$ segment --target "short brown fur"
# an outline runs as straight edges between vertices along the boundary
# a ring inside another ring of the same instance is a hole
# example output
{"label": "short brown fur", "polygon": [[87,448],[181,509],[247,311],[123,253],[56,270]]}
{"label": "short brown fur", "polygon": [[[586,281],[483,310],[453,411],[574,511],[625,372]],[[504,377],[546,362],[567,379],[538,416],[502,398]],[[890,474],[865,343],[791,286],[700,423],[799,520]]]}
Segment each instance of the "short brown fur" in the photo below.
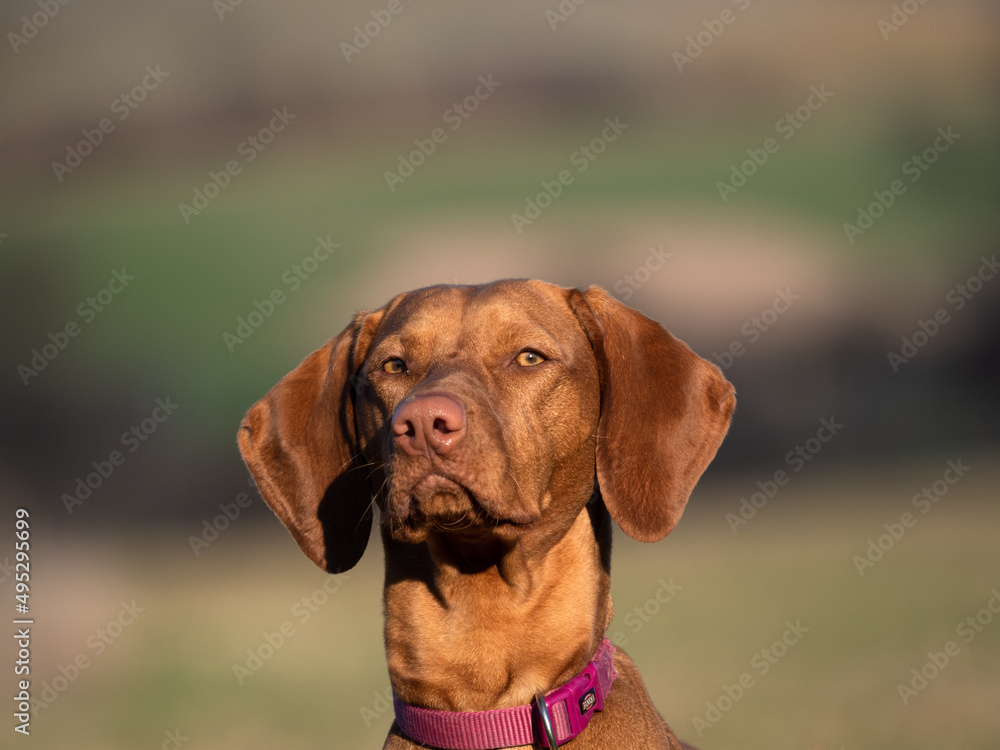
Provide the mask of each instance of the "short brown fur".
{"label": "short brown fur", "polygon": [[[654,322],[594,286],[582,292],[535,281],[507,280],[479,286],[435,286],[400,295],[379,311],[359,314],[342,333],[303,361],[248,412],[239,432],[239,448],[262,494],[311,560],[332,573],[351,568],[363,554],[370,532],[373,501],[379,507],[385,554],[385,642],[392,689],[408,703],[439,710],[474,711],[528,704],[538,690],[549,690],[572,678],[592,658],[613,616],[610,592],[611,518],[631,537],[649,542],[663,538],[678,521],[690,493],[724,437],[735,405],[734,391],[719,371]],[[652,704],[633,662],[619,649],[614,659],[619,674],[604,708],[572,744],[574,750],[683,748]],[[443,403],[462,432],[434,434],[434,445],[418,444],[401,413]],[[384,747],[394,750],[417,748],[394,724]],[[518,356],[527,349],[545,358],[526,367]]]}

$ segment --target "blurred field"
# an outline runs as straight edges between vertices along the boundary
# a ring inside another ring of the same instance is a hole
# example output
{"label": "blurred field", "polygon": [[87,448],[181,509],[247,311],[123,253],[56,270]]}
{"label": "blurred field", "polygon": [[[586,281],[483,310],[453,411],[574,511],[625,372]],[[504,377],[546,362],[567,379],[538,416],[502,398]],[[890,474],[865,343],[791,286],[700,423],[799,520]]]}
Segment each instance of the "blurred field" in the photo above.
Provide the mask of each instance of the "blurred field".
{"label": "blurred field", "polygon": [[[1000,274],[976,280],[978,290],[898,373],[886,360],[998,251],[998,8],[975,0],[917,4],[898,31],[879,31],[898,2],[587,2],[555,27],[546,16],[559,2],[420,0],[350,61],[339,46],[384,3],[236,3],[225,17],[208,1],[52,3],[58,13],[0,64],[0,350],[6,375],[0,397],[0,508],[28,506],[33,522],[34,690],[66,682],[52,704],[37,711],[28,747],[91,749],[379,748],[389,721],[380,616],[381,550],[375,541],[360,566],[339,582],[314,569],[257,497],[221,537],[195,557],[187,539],[248,485],[233,440],[241,416],[276,380],[363,310],[420,285],[532,276],[568,286],[600,285],[620,295],[624,280],[645,274],[623,301],[663,324],[708,360],[743,342],[747,353],[724,367],[740,401],[731,429],[678,530],[656,547],[619,539],[613,572],[618,632],[676,732],[706,750],[773,748],[784,750],[995,750],[1000,744],[1000,623],[992,622],[907,706],[896,690],[1000,589],[997,415],[1000,408]],[[831,414],[847,428],[734,537],[725,517]],[[862,578],[851,561],[959,456],[975,468]],[[170,398],[180,409],[71,515],[61,499],[159,399]],[[486,74],[503,83],[404,183],[390,190],[385,177]],[[19,369],[122,267],[136,279],[26,386]],[[296,116],[189,224],[178,210],[269,120],[276,106]],[[52,168],[154,64],[169,76],[67,176]],[[615,116],[629,127],[521,234],[511,221]],[[843,231],[944,128],[961,135],[853,244]],[[718,188],[819,85],[834,93],[735,193],[723,200]],[[222,337],[276,288],[290,292],[281,307],[231,352]],[[281,279],[315,247],[318,236],[341,245],[294,293]],[[232,671],[287,621],[296,632],[241,685]],[[683,71],[672,57],[734,7],[737,18]],[[753,660],[797,621],[810,630],[764,676]],[[751,343],[745,331],[782,289],[800,296],[794,306]],[[696,723],[749,671],[756,683],[699,738]],[[0,30],[17,32],[45,9],[35,0],[0,5]],[[108,644],[102,632],[132,600],[143,611]],[[637,615],[671,579],[679,593],[645,622]],[[332,581],[342,583],[314,613],[300,607]],[[0,600],[11,590],[1,541]],[[2,684],[12,688],[7,647],[0,649]],[[671,255],[656,271],[645,265],[653,250]]]}
{"label": "blurred field", "polygon": [[[175,208],[205,176],[202,169],[180,161],[150,172],[93,164],[94,182],[63,185],[61,209],[40,221],[34,213],[48,200],[29,183],[9,199],[8,231],[33,251],[0,257],[0,290],[13,325],[2,331],[14,362],[24,363],[49,334],[74,317],[75,305],[106,283],[111,269],[126,267],[137,279],[85,333],[28,388],[23,409],[31,415],[78,388],[87,387],[99,419],[107,419],[124,394],[135,402],[168,391],[184,405],[185,418],[198,423],[186,436],[188,447],[213,447],[261,389],[343,326],[356,309],[377,307],[403,288],[446,282],[475,283],[505,276],[533,276],[568,285],[613,285],[641,262],[649,246],[663,245],[677,260],[631,301],[693,344],[723,346],[742,319],[782,282],[806,291],[804,317],[831,316],[841,323],[853,315],[889,335],[928,310],[945,281],[973,269],[996,211],[990,176],[1000,171],[1000,145],[984,127],[965,130],[968,145],[935,168],[939,182],[919,184],[855,247],[844,242],[841,222],[852,220],[859,198],[896,176],[907,151],[888,164],[870,157],[889,132],[877,134],[841,121],[836,126],[816,125],[810,139],[790,143],[786,159],[760,174],[719,214],[715,181],[748,143],[737,132],[636,131],[612,146],[615,155],[598,161],[523,235],[517,235],[508,217],[566,164],[569,153],[594,133],[581,123],[561,131],[451,143],[394,194],[385,187],[386,142],[356,154],[320,153],[318,142],[281,143],[252,164],[188,227]],[[221,336],[278,285],[284,272],[309,253],[320,235],[342,245],[245,344],[228,353]],[[464,169],[473,158],[478,168],[473,177]],[[821,295],[806,285],[827,283]]]}
{"label": "blurred field", "polygon": [[[591,5],[554,30],[537,4],[518,1],[488,8],[436,0],[405,16],[353,63],[337,47],[372,8],[304,0],[280,8],[246,3],[223,21],[206,2],[137,7],[120,0],[66,7],[0,74],[11,103],[0,115],[0,243],[0,336],[12,398],[0,401],[0,473],[18,499],[54,498],[159,397],[171,396],[182,408],[148,453],[128,466],[72,526],[203,515],[240,480],[232,432],[249,403],[361,309],[376,307],[400,291],[424,284],[532,276],[571,286],[597,284],[612,289],[660,246],[674,258],[627,302],[658,320],[707,356],[725,348],[780,287],[793,286],[803,299],[754,352],[729,371],[742,405],[719,466],[752,465],[825,410],[844,414],[860,429],[836,447],[861,459],[996,441],[981,415],[997,402],[991,377],[1000,305],[993,285],[897,380],[885,366],[884,355],[995,247],[1000,144],[996,138],[994,11],[977,2],[922,6],[914,22],[887,40],[877,30],[887,8],[865,3],[756,3],[693,67],[679,72],[671,56],[717,12],[698,3]],[[161,62],[171,76],[71,174],[58,182],[50,166],[147,66]],[[26,388],[16,369],[122,266],[137,280]],[[945,126],[962,135],[864,236],[849,244],[842,229]],[[319,236],[342,245],[248,341],[230,353],[222,340],[314,245]],[[272,108],[286,106],[297,117],[188,225],[177,210],[269,119]],[[486,73],[504,83],[401,185],[390,191],[384,177]],[[629,127],[520,235],[509,219],[600,132],[606,117],[618,117]],[[736,193],[722,202],[717,186],[820,84],[835,93]],[[5,28],[20,28],[23,8],[0,8]]]}
{"label": "blurred field", "polygon": [[[995,502],[999,472],[984,455],[961,457],[973,469],[862,578],[851,558],[910,506],[910,496],[942,474],[937,461],[855,476],[833,489],[834,474],[803,471],[734,537],[724,517],[757,480],[700,488],[678,529],[663,543],[647,547],[618,536],[612,568],[617,617],[611,628],[639,664],[655,701],[679,734],[706,750],[743,747],[820,750],[843,748],[988,750],[1000,734],[1000,614],[968,646],[956,637],[955,626],[984,607],[1000,581],[1000,557],[995,538],[1000,512]],[[57,537],[39,539],[37,585],[45,593],[44,608],[37,613],[36,689],[82,652],[93,662],[34,722],[33,746],[77,750],[159,747],[170,730],[189,738],[188,748],[379,748],[391,716],[379,697],[388,685],[381,646],[380,592],[381,550],[376,540],[363,561],[306,620],[296,605],[331,580],[305,559],[277,521],[261,524],[239,519],[196,558],[182,529],[152,535],[138,546],[121,537],[89,543]],[[962,652],[905,707],[895,687],[953,638]],[[699,738],[692,721],[745,672],[754,673],[755,686]],[[289,620],[295,633],[241,687],[232,669]],[[101,655],[86,643],[132,597],[144,611]],[[752,658],[783,635],[788,620],[810,629],[764,676],[751,667]],[[662,581],[681,587],[672,600],[644,621],[628,614],[655,596]]]}

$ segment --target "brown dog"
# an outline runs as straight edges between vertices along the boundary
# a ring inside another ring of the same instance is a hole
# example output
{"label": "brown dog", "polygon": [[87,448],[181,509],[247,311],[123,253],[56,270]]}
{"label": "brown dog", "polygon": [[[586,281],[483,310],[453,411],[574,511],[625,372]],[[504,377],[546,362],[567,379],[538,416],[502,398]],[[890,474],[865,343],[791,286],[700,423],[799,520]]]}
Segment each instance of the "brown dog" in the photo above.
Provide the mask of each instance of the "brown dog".
{"label": "brown dog", "polygon": [[[654,322],[594,286],[582,292],[537,281],[507,280],[479,286],[436,286],[402,294],[377,311],[360,313],[341,334],[305,359],[250,410],[239,429],[239,447],[261,493],[311,560],[331,573],[349,569],[360,559],[370,535],[374,504],[379,507],[385,554],[385,643],[392,687],[398,702],[443,712],[472,712],[523,706],[581,673],[598,650],[612,617],[610,590],[611,517],[631,537],[648,543],[663,538],[678,522],[689,495],[726,434],[735,403],[734,390],[718,370]],[[683,748],[654,707],[633,662],[619,649],[613,663],[618,675],[603,705],[572,745],[575,750]],[[383,747],[393,749],[426,747],[408,738],[397,721]]]}

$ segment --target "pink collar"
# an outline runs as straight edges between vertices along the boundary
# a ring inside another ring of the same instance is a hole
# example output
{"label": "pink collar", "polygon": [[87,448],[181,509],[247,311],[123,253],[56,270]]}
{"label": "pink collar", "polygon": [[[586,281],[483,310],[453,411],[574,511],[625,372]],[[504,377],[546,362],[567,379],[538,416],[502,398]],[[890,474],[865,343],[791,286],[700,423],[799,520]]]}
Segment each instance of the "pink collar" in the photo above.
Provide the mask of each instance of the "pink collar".
{"label": "pink collar", "polygon": [[614,667],[614,648],[605,636],[595,656],[582,672],[563,685],[530,704],[504,709],[473,712],[451,712],[426,709],[404,703],[394,694],[395,717],[400,729],[409,738],[425,745],[446,750],[484,750],[513,747],[538,743],[547,748],[551,747],[543,724],[550,723],[556,747],[578,736],[587,726],[594,712],[601,710],[614,680],[618,675]]}

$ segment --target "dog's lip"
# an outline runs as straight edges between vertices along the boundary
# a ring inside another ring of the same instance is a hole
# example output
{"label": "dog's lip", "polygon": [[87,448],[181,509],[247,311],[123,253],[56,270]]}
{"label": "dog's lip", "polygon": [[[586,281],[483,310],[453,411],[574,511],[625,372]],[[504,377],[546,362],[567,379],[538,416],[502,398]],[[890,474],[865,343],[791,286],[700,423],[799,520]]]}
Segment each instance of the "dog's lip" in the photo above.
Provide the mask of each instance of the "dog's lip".
{"label": "dog's lip", "polygon": [[[488,501],[456,477],[436,471],[427,474],[414,483],[407,494],[411,505],[415,503],[420,510],[420,515],[435,526],[442,522],[446,525],[458,520],[460,516],[476,525],[490,527],[506,526],[519,527],[526,526],[537,520],[537,514],[505,512],[502,516],[497,514],[491,509],[500,504]],[[423,504],[418,496],[429,497],[439,493],[457,495],[465,498],[469,504],[469,509],[461,513],[426,514]]]}
{"label": "dog's lip", "polygon": [[430,472],[422,477],[414,483],[411,492],[412,495],[414,491],[423,490],[428,490],[432,491],[439,490],[446,490],[450,491],[459,490],[471,499],[472,493],[457,479],[441,472]]}

